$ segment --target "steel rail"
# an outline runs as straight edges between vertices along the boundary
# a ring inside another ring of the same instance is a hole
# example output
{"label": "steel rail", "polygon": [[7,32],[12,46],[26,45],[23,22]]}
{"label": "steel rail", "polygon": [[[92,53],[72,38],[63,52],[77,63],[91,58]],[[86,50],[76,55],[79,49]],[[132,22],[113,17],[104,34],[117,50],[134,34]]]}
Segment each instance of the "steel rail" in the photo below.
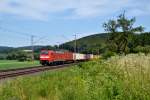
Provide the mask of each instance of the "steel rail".
{"label": "steel rail", "polygon": [[39,72],[46,71],[50,70],[59,69],[71,66],[71,65],[75,65],[77,63],[70,63],[72,64],[68,64],[53,66],[46,66],[42,67],[44,66],[32,67],[26,68],[12,69],[0,71],[0,81],[2,79],[14,77],[25,75],[32,74]]}

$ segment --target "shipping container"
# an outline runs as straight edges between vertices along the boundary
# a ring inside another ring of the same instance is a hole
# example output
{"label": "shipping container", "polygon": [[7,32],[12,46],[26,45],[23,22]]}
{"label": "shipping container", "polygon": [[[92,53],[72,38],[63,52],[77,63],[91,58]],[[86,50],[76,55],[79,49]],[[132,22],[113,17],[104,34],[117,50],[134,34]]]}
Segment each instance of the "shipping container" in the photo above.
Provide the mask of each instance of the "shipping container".
{"label": "shipping container", "polygon": [[77,53],[73,53],[73,59],[76,60],[85,60],[86,59],[86,55],[84,54]]}
{"label": "shipping container", "polygon": [[86,54],[86,60],[94,59],[93,58],[93,54]]}

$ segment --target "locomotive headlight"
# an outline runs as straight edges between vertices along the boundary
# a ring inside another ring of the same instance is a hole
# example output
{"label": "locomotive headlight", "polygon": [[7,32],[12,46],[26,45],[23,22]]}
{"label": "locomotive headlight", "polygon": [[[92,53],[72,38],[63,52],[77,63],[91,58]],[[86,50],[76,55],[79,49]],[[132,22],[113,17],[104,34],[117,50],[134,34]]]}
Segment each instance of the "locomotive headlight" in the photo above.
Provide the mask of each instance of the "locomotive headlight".
{"label": "locomotive headlight", "polygon": [[45,58],[49,58],[47,55]]}
{"label": "locomotive headlight", "polygon": [[40,56],[40,58],[49,58],[49,56]]}

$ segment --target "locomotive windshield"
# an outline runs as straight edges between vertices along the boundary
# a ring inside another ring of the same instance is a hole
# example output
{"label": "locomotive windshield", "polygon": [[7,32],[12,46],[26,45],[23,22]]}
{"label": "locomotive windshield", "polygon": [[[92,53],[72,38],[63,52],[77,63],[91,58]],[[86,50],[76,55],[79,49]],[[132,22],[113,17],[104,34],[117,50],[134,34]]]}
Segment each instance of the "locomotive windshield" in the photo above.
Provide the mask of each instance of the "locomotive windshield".
{"label": "locomotive windshield", "polygon": [[48,51],[42,51],[41,54],[44,55],[48,55]]}

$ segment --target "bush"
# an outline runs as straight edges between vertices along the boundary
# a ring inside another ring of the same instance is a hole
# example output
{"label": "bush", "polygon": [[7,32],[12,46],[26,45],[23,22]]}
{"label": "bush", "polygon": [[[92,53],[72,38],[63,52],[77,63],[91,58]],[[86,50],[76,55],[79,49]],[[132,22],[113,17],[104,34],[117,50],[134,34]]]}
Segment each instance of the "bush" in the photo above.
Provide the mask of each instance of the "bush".
{"label": "bush", "polygon": [[145,54],[146,56],[149,52],[150,54],[150,46],[144,46],[146,47],[138,46],[136,48],[135,47],[133,51],[136,53],[140,53],[140,52]]}
{"label": "bush", "polygon": [[0,57],[0,60],[4,60],[6,58]]}
{"label": "bush", "polygon": [[28,57],[26,52],[23,52],[21,51],[17,53],[17,55],[16,59],[19,61],[27,61],[27,59]]}
{"label": "bush", "polygon": [[[35,53],[34,55],[34,59],[37,60],[39,60],[39,53]],[[31,58],[31,60],[32,60],[32,59]]]}
{"label": "bush", "polygon": [[[12,52],[7,55],[6,59],[11,60],[25,61],[31,61],[32,59],[31,52],[17,51],[16,52]],[[38,53],[34,55],[36,60],[39,59],[38,56],[39,58],[38,54]]]}
{"label": "bush", "polygon": [[6,58],[8,60],[16,60],[17,56],[17,53],[16,53],[12,52],[14,53],[9,53]]}
{"label": "bush", "polygon": [[0,60],[4,60],[5,58],[1,56],[0,55]]}
{"label": "bush", "polygon": [[112,57],[110,56],[115,56],[117,54],[114,52],[110,51],[106,51],[102,56],[103,59],[106,59]]}
{"label": "bush", "polygon": [[20,57],[16,59],[21,62],[26,61],[27,61],[26,57],[20,56],[22,57]]}

